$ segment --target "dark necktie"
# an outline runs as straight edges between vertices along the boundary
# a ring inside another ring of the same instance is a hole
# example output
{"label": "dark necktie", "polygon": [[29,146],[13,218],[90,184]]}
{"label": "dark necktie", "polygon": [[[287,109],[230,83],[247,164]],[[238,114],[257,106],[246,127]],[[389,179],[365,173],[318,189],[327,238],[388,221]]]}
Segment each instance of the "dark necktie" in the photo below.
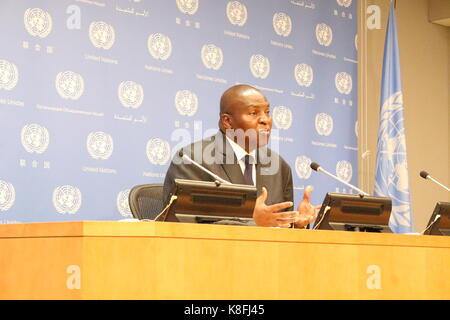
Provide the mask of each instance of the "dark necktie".
{"label": "dark necktie", "polygon": [[245,162],[244,180],[247,185],[254,185],[253,179],[252,176],[252,172],[253,166],[251,162],[250,164],[250,155],[246,155],[244,160]]}

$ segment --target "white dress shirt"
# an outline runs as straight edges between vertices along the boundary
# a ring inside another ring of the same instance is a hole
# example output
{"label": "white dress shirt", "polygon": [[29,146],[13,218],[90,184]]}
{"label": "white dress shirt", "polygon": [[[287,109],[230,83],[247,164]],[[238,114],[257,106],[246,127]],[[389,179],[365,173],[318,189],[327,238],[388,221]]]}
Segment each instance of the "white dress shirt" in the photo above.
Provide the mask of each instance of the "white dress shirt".
{"label": "white dress shirt", "polygon": [[245,169],[245,156],[247,155],[251,156],[249,161],[252,165],[252,175],[253,185],[256,186],[256,166],[255,168],[256,162],[256,150],[252,150],[249,154],[242,147],[227,136],[226,136],[235,154],[241,169],[241,170],[244,175]]}

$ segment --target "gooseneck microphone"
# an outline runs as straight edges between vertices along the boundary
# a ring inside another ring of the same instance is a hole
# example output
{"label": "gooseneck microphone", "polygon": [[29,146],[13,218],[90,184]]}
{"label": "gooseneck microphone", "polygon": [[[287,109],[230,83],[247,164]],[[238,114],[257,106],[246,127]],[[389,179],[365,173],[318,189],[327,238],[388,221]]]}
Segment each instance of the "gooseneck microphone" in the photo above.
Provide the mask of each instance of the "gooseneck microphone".
{"label": "gooseneck microphone", "polygon": [[421,177],[425,179],[428,179],[432,181],[448,191],[450,191],[450,189],[438,181],[433,178],[429,173],[425,171],[421,171],[420,174]]}
{"label": "gooseneck microphone", "polygon": [[216,179],[216,185],[219,181],[219,185],[220,183],[227,184],[233,184],[229,182],[220,177],[204,167],[190,158],[190,157],[183,153],[183,150],[181,150],[178,155],[183,159],[188,162],[191,163],[197,167],[201,170],[205,172],[215,179]]}
{"label": "gooseneck microphone", "polygon": [[350,184],[336,176],[335,176],[324,169],[318,164],[314,162],[313,161],[310,165],[311,168],[316,171],[322,172],[336,180],[349,187],[357,191],[360,195],[361,196],[369,196],[369,194],[362,190]]}

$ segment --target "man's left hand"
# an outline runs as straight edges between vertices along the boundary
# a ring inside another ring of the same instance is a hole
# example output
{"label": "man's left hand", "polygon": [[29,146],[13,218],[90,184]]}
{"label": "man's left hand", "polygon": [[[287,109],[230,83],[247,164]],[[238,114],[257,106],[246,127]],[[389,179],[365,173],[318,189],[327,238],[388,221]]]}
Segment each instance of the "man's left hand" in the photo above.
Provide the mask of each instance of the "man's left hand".
{"label": "man's left hand", "polygon": [[320,206],[315,206],[311,204],[310,199],[313,188],[312,186],[307,186],[304,192],[303,198],[298,207],[299,217],[295,224],[295,228],[303,228],[316,220],[317,216]]}

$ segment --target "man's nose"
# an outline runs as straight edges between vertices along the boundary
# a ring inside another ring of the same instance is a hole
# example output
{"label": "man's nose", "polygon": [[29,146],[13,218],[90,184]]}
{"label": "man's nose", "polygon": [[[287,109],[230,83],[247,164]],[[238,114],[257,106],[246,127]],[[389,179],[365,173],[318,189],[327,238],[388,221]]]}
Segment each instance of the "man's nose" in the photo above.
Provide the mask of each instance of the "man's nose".
{"label": "man's nose", "polygon": [[264,112],[259,118],[259,122],[262,123],[266,124],[270,122],[271,121],[271,117],[270,114],[268,114]]}

